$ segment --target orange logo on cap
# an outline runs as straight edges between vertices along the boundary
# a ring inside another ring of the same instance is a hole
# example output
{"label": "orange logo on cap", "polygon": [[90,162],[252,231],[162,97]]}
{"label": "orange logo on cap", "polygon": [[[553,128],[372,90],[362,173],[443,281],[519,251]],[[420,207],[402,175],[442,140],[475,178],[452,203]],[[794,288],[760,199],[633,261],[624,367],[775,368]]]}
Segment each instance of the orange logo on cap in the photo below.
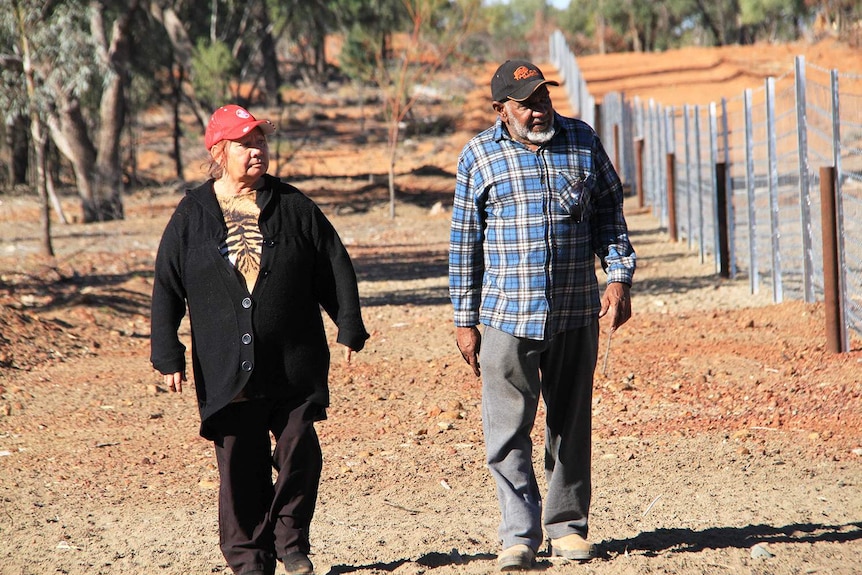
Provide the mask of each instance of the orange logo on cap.
{"label": "orange logo on cap", "polygon": [[525,66],[520,66],[515,70],[513,74],[514,80],[518,81],[527,79],[539,75],[538,70],[529,68]]}

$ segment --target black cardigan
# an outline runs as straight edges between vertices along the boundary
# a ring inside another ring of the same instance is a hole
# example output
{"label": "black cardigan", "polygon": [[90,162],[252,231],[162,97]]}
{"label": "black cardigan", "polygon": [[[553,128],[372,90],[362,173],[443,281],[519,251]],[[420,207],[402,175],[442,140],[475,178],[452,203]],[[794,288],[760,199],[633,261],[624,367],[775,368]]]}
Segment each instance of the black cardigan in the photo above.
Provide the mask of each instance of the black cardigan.
{"label": "black cardigan", "polygon": [[348,254],[333,227],[314,202],[292,186],[268,175],[264,186],[257,194],[263,243],[259,277],[250,295],[240,274],[219,252],[219,245],[226,239],[227,229],[210,181],[185,193],[163,233],[156,260],[151,313],[151,362],[161,374],[185,372],[185,349],[176,332],[188,306],[192,337],[193,374],[201,420],[201,436],[212,438],[207,429],[207,420],[245,389],[244,395],[254,398],[304,398],[325,407],[330,403],[328,386],[329,352],[320,307],[326,311],[338,328],[337,341],[359,352],[369,336],[362,320],[355,272]]}

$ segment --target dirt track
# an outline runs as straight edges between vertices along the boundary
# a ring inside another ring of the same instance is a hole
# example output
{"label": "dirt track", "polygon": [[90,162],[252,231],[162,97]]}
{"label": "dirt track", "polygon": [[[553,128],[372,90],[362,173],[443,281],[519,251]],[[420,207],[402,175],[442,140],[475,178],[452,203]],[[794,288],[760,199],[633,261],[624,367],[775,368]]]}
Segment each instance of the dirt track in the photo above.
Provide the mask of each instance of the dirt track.
{"label": "dirt track", "polygon": [[[650,573],[853,574],[862,562],[862,343],[854,338],[851,354],[829,355],[822,342],[823,310],[817,303],[770,305],[766,295],[750,296],[746,280],[720,281],[683,243],[669,244],[649,212],[628,206],[631,235],[640,260],[634,293],[635,317],[614,337],[607,372],[597,374],[594,402],[594,491],[591,538],[601,544],[602,557],[582,567],[542,555],[539,568],[549,573],[643,574]],[[217,547],[215,489],[218,480],[210,444],[198,437],[193,394],[166,394],[148,363],[148,304],[154,248],[178,194],[162,190],[129,197],[127,221],[56,229],[58,260],[47,263],[36,256],[35,206],[27,199],[3,199],[0,218],[0,517],[0,575],[176,573],[229,573]],[[395,221],[389,219],[384,185],[300,176],[306,149],[290,165],[300,187],[323,205],[348,245],[360,276],[365,317],[373,339],[350,367],[333,362],[330,419],[319,426],[326,461],[320,501],[311,537],[318,573],[479,574],[494,572],[497,513],[493,487],[483,463],[478,384],[455,352],[446,287],[447,213],[431,206],[450,200],[452,163],[460,143],[491,115],[479,101],[452,137],[414,143],[404,167],[438,166],[401,177],[402,198]],[[536,429],[537,467],[541,458],[541,432]],[[772,557],[752,557],[761,543]]]}

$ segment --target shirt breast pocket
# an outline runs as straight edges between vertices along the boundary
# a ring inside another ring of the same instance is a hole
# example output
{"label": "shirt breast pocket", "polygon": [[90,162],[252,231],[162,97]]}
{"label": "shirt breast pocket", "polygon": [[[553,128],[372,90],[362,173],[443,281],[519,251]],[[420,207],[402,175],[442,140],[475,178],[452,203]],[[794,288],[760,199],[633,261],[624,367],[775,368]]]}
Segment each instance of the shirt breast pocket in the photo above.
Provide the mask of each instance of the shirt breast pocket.
{"label": "shirt breast pocket", "polygon": [[591,196],[595,183],[595,174],[576,175],[565,172],[559,172],[556,179],[556,186],[559,196],[559,202],[564,212],[574,219],[576,223],[580,223],[588,214]]}

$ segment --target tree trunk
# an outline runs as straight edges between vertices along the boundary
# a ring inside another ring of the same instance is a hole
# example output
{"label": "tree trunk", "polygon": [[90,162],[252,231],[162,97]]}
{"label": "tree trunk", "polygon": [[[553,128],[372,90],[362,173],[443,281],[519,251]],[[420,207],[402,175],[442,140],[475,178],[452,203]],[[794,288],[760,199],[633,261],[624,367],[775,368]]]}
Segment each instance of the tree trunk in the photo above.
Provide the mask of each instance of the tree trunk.
{"label": "tree trunk", "polygon": [[182,84],[184,75],[184,71],[181,65],[177,65],[177,69],[176,74],[172,73],[172,99],[173,121],[173,131],[172,135],[173,145],[173,153],[177,180],[184,181],[183,166],[181,155],[181,141],[182,133],[180,113],[180,107],[182,96]]}
{"label": "tree trunk", "polygon": [[704,26],[714,35],[714,46],[725,46],[725,35],[723,30],[719,24],[709,11],[709,7],[704,2],[704,0],[696,0],[696,4],[700,13]]}
{"label": "tree trunk", "polygon": [[[150,14],[155,20],[161,23],[165,30],[171,43],[175,60],[182,70],[192,70],[192,60],[193,46],[184,27],[183,23],[173,9],[169,7],[162,7],[156,2],[149,2]],[[182,86],[188,90],[184,93],[187,103],[196,117],[201,127],[206,126],[211,112],[203,108],[195,96],[189,84],[183,82]],[[218,3],[213,0],[214,14],[213,19],[217,18],[215,8]],[[213,31],[216,26],[213,22]]]}
{"label": "tree trunk", "polygon": [[46,138],[42,130],[42,124],[39,117],[35,96],[36,91],[30,44],[23,23],[23,16],[20,6],[16,1],[13,6],[20,35],[18,39],[22,54],[22,60],[30,118],[30,128],[36,156],[36,184],[38,195],[40,199],[40,220],[42,233],[40,250],[42,254],[50,257],[54,256],[50,227],[50,210],[45,183],[46,175]]}
{"label": "tree trunk", "polygon": [[52,205],[60,223],[64,225],[68,224],[68,220],[63,209],[62,204],[55,188],[54,181],[54,175],[52,163],[52,155],[46,153],[46,158],[45,183],[47,195],[51,205]]}
{"label": "tree trunk", "polygon": [[396,214],[395,179],[395,168],[397,157],[397,148],[399,133],[399,117],[395,115],[394,120],[389,129],[389,139],[388,144],[389,160],[388,175],[390,206],[390,218],[395,220]]}
{"label": "tree trunk", "polygon": [[128,11],[118,16],[112,26],[110,43],[104,38],[101,6],[94,2],[90,5],[91,31],[101,50],[100,56],[111,71],[107,76],[100,103],[99,129],[94,142],[89,135],[87,123],[82,113],[80,103],[61,89],[57,89],[56,113],[46,118],[52,139],[60,151],[72,163],[82,207],[82,218],[85,223],[123,218],[123,178],[120,152],[122,132],[125,120],[125,95],[124,86],[126,70],[130,54],[128,37],[133,17],[139,3],[134,0],[128,5]]}
{"label": "tree trunk", "polygon": [[123,200],[124,185],[120,155],[119,151],[123,126],[125,121],[125,101],[122,76],[114,76],[114,80],[106,86],[101,103],[101,129],[98,134],[98,152],[96,166],[96,180],[94,184],[97,197],[101,198],[103,203],[100,209],[100,218],[104,220],[124,219]]}
{"label": "tree trunk", "polygon": [[[123,198],[124,186],[120,153],[122,133],[125,124],[126,110],[125,87],[127,68],[130,58],[130,44],[129,37],[134,15],[138,8],[138,0],[131,0],[127,10],[116,18],[113,23],[109,43],[103,42],[106,62],[111,70],[102,94],[100,105],[100,129],[97,136],[96,179],[95,186],[97,196],[103,199],[104,205],[100,214],[105,219],[124,219]],[[103,30],[100,7],[94,6],[91,12],[91,28],[95,37]]]}
{"label": "tree trunk", "polygon": [[12,186],[19,185],[27,184],[27,172],[29,168],[29,145],[30,141],[29,132],[30,131],[28,118],[24,115],[17,115],[6,124],[6,140],[7,146],[10,151],[9,174],[9,182]]}
{"label": "tree trunk", "polygon": [[40,220],[41,234],[40,253],[45,256],[54,257],[51,229],[50,206],[48,195],[47,183],[47,138],[41,133],[41,123],[37,119],[32,124],[34,146],[36,150],[36,185],[40,202]]}
{"label": "tree trunk", "polygon": [[281,96],[280,92],[281,80],[278,68],[278,61],[275,43],[272,33],[272,24],[270,20],[269,12],[265,0],[261,0],[260,16],[261,33],[260,48],[262,59],[263,75],[265,88],[264,95],[267,105],[273,107],[281,105]]}
{"label": "tree trunk", "polygon": [[70,161],[75,175],[78,193],[81,199],[82,220],[86,222],[101,221],[101,201],[96,194],[94,186],[97,152],[88,135],[86,123],[77,100],[67,98],[63,92],[58,90],[56,115],[49,115],[46,120],[53,141],[62,155]]}

